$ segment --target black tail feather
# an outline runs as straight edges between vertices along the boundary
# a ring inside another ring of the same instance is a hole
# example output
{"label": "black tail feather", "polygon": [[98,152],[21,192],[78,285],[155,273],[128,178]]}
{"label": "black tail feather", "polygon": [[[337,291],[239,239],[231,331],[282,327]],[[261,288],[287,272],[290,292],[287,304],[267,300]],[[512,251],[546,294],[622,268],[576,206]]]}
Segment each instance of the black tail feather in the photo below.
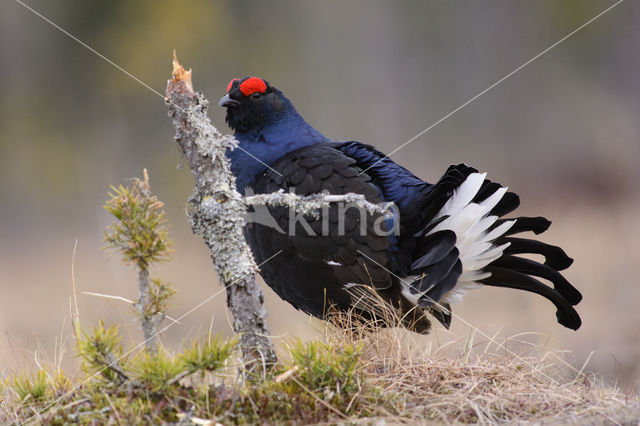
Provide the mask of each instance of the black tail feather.
{"label": "black tail feather", "polygon": [[[497,238],[492,240],[494,247],[509,243],[501,257],[482,269],[492,275],[480,281],[486,285],[518,289],[539,294],[551,301],[557,308],[556,315],[559,323],[574,330],[580,328],[581,320],[573,306],[581,302],[582,294],[558,272],[567,268],[574,262],[561,248],[530,239],[509,237],[523,232],[544,233],[552,223],[544,217],[518,217],[509,229]],[[434,218],[465,180],[478,170],[462,164],[450,167],[439,181],[429,188],[420,216],[422,226],[427,226],[415,235],[417,239],[411,266],[411,273],[422,276],[410,284],[413,294],[427,292],[418,300],[418,307],[430,308],[454,287],[462,271],[460,261],[453,263],[458,235],[454,238],[445,231],[440,231],[428,236],[424,235],[448,217]],[[501,218],[517,208],[520,202],[518,195],[512,192],[505,192],[502,197],[487,215],[500,217],[486,232],[490,232],[501,225],[514,220],[509,218]],[[480,203],[502,188],[500,184],[485,179],[471,202]],[[517,256],[528,254],[544,256],[544,263]],[[451,319],[438,312],[431,312],[444,325]],[[535,277],[551,282],[554,286],[547,285]]]}
{"label": "black tail feather", "polygon": [[[506,192],[498,204],[490,211],[490,215],[494,215],[500,217],[509,213],[510,213],[518,207],[520,203],[520,200],[518,195],[512,192]],[[490,181],[485,180],[485,184]]]}
{"label": "black tail feather", "polygon": [[462,274],[462,263],[458,259],[448,272],[449,273],[420,298],[418,305],[422,307],[430,306],[441,299],[442,296],[454,288],[460,275]]}
{"label": "black tail feather", "polygon": [[[548,229],[551,224],[549,220],[543,217],[518,217],[515,224],[503,235],[506,236],[529,231],[537,235],[542,233]],[[512,219],[500,219],[491,227],[493,228],[498,226],[506,221],[514,220]]]}
{"label": "black tail feather", "polygon": [[574,287],[556,270],[548,266],[529,259],[519,257],[510,255],[504,255],[492,263],[492,265],[498,267],[529,275],[536,276],[551,281],[555,290],[568,302],[572,305],[576,305],[581,301],[582,297],[581,293]]}
{"label": "black tail feather", "polygon": [[[410,284],[422,293],[434,287],[446,287],[443,282],[450,274],[455,265],[460,263],[458,249],[454,247],[450,252],[436,263],[432,265],[415,270],[426,275]],[[448,287],[453,287],[461,271],[453,278],[453,283]],[[451,288],[447,288],[442,294],[446,293]],[[434,300],[439,300],[439,298]]]}
{"label": "black tail feather", "polygon": [[573,263],[573,259],[571,258],[559,247],[547,244],[536,240],[520,238],[500,238],[500,244],[508,242],[510,246],[504,250],[504,254],[538,254],[544,256],[546,265],[558,271],[566,269]]}
{"label": "black tail feather", "polygon": [[424,235],[417,238],[416,245],[414,252],[415,259],[411,266],[411,270],[415,270],[419,273],[418,269],[435,264],[441,260],[451,252],[451,250],[455,249],[456,235],[453,231],[447,230],[442,230],[429,235]]}
{"label": "black tail feather", "polygon": [[485,285],[518,289],[535,293],[545,297],[555,305],[557,309],[556,315],[559,323],[571,329],[576,330],[581,326],[581,320],[578,314],[568,301],[556,290],[545,285],[536,279],[524,273],[506,269],[491,264],[484,269],[488,272],[491,272],[491,276],[480,281]]}
{"label": "black tail feather", "polygon": [[421,223],[425,224],[430,222],[433,218],[441,209],[454,192],[464,181],[470,174],[477,172],[477,169],[471,167],[464,164],[459,164],[450,166],[440,180],[430,187],[429,193],[423,200],[424,204],[421,210]]}
{"label": "black tail feather", "polygon": [[[513,211],[519,206],[520,202],[519,196],[512,192],[506,192],[496,206],[490,211],[490,215],[494,215],[499,217],[507,214]],[[495,193],[499,189],[503,186],[495,182],[485,179],[480,189],[471,202],[479,203]]]}

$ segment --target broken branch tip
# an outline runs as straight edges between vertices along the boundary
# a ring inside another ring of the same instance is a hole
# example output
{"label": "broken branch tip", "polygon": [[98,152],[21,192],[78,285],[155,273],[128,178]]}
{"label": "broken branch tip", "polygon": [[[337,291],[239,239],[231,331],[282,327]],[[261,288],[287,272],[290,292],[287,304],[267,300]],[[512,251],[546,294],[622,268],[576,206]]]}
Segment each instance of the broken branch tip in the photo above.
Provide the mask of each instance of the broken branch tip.
{"label": "broken branch tip", "polygon": [[191,78],[191,68],[187,72],[182,65],[178,62],[175,49],[174,48],[173,55],[173,62],[172,60],[173,68],[173,73],[172,71],[173,81],[176,82],[183,81],[188,87],[193,92],[193,88]]}

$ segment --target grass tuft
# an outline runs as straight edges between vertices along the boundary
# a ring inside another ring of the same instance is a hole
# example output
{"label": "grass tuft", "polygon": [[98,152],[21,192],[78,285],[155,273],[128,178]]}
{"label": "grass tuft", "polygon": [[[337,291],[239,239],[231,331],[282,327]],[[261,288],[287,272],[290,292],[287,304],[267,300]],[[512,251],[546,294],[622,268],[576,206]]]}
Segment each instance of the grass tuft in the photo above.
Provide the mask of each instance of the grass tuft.
{"label": "grass tuft", "polygon": [[210,336],[203,343],[197,340],[193,340],[180,356],[181,361],[189,373],[200,372],[203,377],[206,372],[214,372],[221,368],[230,357],[237,345],[239,339],[234,339],[224,342],[217,336],[214,337]]}
{"label": "grass tuft", "polygon": [[17,396],[19,401],[23,404],[34,402],[41,402],[49,396],[49,380],[45,370],[41,369],[32,374],[26,372],[22,374],[14,376],[11,388],[13,389]]}
{"label": "grass tuft", "polygon": [[171,356],[160,346],[156,353],[145,351],[140,352],[137,357],[133,358],[128,366],[138,384],[144,389],[154,393],[161,393],[172,394],[176,387],[173,384],[175,378],[185,371],[185,366],[180,358]]}
{"label": "grass tuft", "polygon": [[350,401],[354,394],[360,390],[361,386],[360,380],[359,361],[360,347],[350,343],[342,344],[314,341],[303,343],[299,341],[290,349],[292,367],[296,367],[300,382],[314,393],[322,395],[323,400],[334,404],[341,405]]}
{"label": "grass tuft", "polygon": [[[386,419],[402,422],[481,423],[562,423],[609,424],[613,422],[637,422],[640,418],[640,401],[637,396],[625,395],[618,389],[607,386],[596,378],[575,369],[567,361],[557,362],[564,356],[534,347],[523,347],[517,352],[503,350],[510,338],[478,343],[472,351],[471,337],[458,342],[457,357],[440,353],[422,353],[411,349],[406,340],[407,332],[396,329],[373,331],[365,334],[340,331],[340,339],[353,340],[365,349],[361,355],[362,364],[368,384],[381,391],[385,415]],[[517,348],[517,342],[508,345]]]}
{"label": "grass tuft", "polygon": [[116,325],[105,328],[103,321],[100,321],[98,325],[94,327],[91,334],[82,331],[82,338],[78,339],[76,345],[76,355],[82,359],[82,367],[86,374],[99,374],[110,382],[117,382],[127,378],[126,374],[122,370],[119,365],[122,362],[126,362],[126,357],[123,357],[123,349],[121,345],[121,338],[118,333],[118,326]]}

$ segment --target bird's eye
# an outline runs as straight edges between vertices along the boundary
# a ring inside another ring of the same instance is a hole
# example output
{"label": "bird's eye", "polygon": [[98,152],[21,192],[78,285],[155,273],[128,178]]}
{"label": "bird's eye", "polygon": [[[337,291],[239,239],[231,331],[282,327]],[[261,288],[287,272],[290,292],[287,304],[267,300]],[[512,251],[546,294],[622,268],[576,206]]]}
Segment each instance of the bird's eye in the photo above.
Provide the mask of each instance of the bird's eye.
{"label": "bird's eye", "polygon": [[261,95],[261,93],[259,92],[253,92],[255,93],[251,94],[251,97],[255,99],[259,98]]}

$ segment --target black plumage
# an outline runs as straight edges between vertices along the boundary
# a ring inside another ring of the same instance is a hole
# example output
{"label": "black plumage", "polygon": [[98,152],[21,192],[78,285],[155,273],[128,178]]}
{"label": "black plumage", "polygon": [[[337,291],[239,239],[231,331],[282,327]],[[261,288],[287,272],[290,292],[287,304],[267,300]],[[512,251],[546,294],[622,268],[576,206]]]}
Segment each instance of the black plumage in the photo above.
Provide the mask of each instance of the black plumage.
{"label": "black plumage", "polygon": [[[542,295],[556,305],[559,324],[576,330],[582,321],[573,307],[581,300],[581,294],[559,273],[573,262],[561,249],[536,240],[512,236],[524,232],[542,233],[551,225],[547,219],[539,217],[502,218],[519,207],[519,197],[465,164],[450,166],[439,181],[433,184],[422,181],[371,146],[351,141],[331,141],[307,124],[283,94],[260,78],[233,79],[220,103],[227,108],[227,121],[234,130],[242,148],[229,153],[239,192],[269,193],[283,190],[304,196],[324,192],[332,194],[359,193],[372,203],[393,202],[397,208],[391,218],[335,203],[318,217],[301,216],[284,207],[267,207],[268,221],[254,221],[246,225],[246,237],[258,262],[265,262],[260,271],[266,283],[281,297],[295,307],[323,319],[331,306],[341,312],[352,310],[365,318],[381,320],[383,325],[402,325],[425,334],[430,328],[429,314],[448,327],[452,318],[451,304],[459,301],[467,290],[484,285],[519,289]],[[544,264],[519,255],[542,255]],[[381,318],[385,312],[393,312],[393,316]]]}

